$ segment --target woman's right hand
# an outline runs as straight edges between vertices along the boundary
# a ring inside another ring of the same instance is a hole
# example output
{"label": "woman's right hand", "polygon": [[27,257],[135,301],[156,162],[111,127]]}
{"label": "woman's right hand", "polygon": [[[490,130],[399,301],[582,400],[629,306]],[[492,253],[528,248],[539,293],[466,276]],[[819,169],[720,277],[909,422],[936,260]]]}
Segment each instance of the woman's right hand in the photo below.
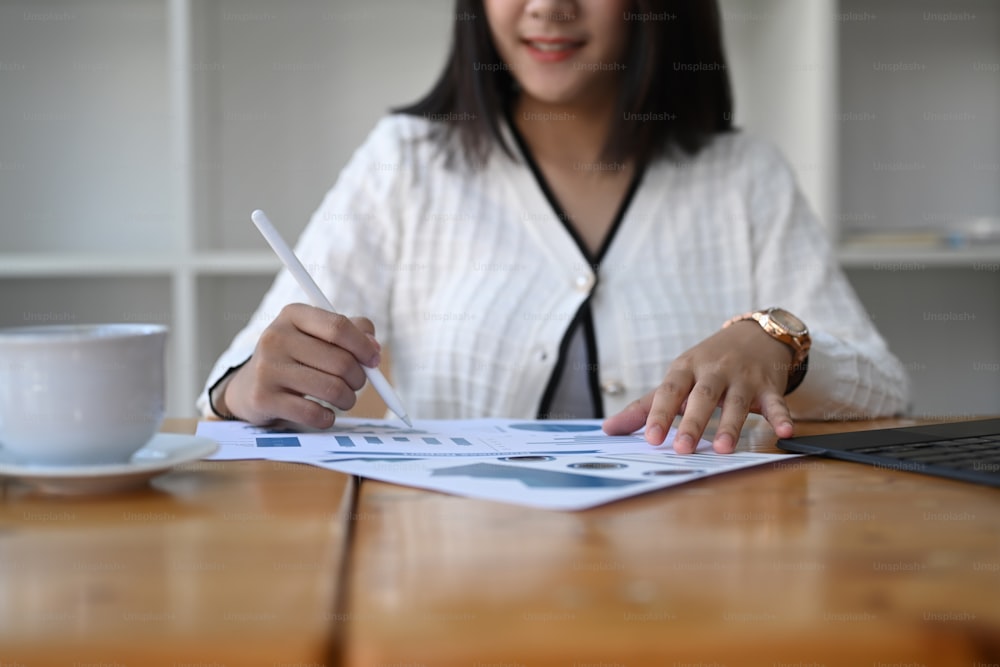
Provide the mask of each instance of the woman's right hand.
{"label": "woman's right hand", "polygon": [[318,429],[330,428],[335,420],[335,412],[304,396],[316,397],[342,410],[349,410],[356,402],[356,392],[364,386],[366,377],[362,366],[377,367],[380,360],[380,346],[374,338],[374,326],[369,319],[347,317],[303,304],[292,304],[284,307],[277,317],[262,333],[252,357],[228,378],[213,397],[218,412],[258,425],[286,422]]}

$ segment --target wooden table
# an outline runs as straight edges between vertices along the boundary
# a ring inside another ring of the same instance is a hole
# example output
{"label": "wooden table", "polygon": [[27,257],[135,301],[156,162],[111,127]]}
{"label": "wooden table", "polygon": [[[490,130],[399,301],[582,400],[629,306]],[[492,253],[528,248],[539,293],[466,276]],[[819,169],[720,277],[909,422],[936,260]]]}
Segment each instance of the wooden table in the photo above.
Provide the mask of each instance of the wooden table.
{"label": "wooden table", "polygon": [[[347,476],[301,465],[252,462],[198,463],[156,479],[149,490],[116,497],[71,501],[43,497],[14,482],[3,482],[0,509],[0,665],[244,665],[297,666],[331,664],[382,666],[659,665],[670,667],[722,665],[959,665],[974,667],[1000,664],[1000,493],[996,489],[828,460],[799,458],[712,478],[574,514],[534,510],[366,481],[356,487]],[[756,419],[744,432],[741,447],[775,452],[772,431]],[[871,428],[900,422],[798,425],[801,433]],[[193,430],[194,422],[174,422],[172,430]]]}
{"label": "wooden table", "polygon": [[[287,665],[321,663],[339,647],[337,614],[355,487],[351,477],[300,464],[254,461],[192,463],[153,480],[150,488],[121,495],[80,499],[45,496],[10,480],[0,484],[0,665],[139,666]],[[165,431],[194,432],[194,420],[168,422]]]}

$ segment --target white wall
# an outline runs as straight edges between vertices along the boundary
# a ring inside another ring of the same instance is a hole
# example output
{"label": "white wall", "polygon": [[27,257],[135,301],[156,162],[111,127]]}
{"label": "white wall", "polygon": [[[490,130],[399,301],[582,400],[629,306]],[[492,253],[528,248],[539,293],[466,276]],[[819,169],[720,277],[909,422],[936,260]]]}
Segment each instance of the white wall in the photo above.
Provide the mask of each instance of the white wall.
{"label": "white wall", "polygon": [[724,32],[735,97],[735,121],[738,126],[771,140],[781,149],[794,168],[804,193],[833,236],[836,232],[837,210],[836,129],[837,83],[836,0],[720,0]]}
{"label": "white wall", "polygon": [[450,37],[451,0],[369,0],[359,1],[299,0],[290,3],[271,0],[217,0],[218,11],[207,17],[197,48],[207,68],[200,82],[204,105],[197,109],[210,123],[204,132],[205,172],[215,187],[207,190],[201,211],[213,220],[200,231],[201,246],[232,249],[267,248],[247,223],[249,209],[260,207],[291,233],[300,231],[341,168],[378,120],[389,108],[413,101],[427,90],[442,68]]}
{"label": "white wall", "polygon": [[872,229],[946,229],[961,225],[969,219],[985,216],[1000,219],[1000,4],[994,0],[969,0],[872,3],[864,0],[843,0],[844,12],[875,18],[843,23],[842,75],[840,80],[844,159],[840,166],[844,232]]}

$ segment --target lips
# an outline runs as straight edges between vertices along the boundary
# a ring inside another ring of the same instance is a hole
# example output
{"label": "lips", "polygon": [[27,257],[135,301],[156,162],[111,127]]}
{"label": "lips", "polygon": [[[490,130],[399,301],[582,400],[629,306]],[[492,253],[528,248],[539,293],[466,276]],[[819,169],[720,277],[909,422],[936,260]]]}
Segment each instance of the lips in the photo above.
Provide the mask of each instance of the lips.
{"label": "lips", "polygon": [[533,48],[549,52],[568,50],[581,47],[584,42],[580,41],[557,39],[524,39],[525,43]]}
{"label": "lips", "polygon": [[558,37],[528,37],[522,39],[522,42],[535,59],[544,62],[556,62],[570,58],[585,45],[585,41],[577,39]]}

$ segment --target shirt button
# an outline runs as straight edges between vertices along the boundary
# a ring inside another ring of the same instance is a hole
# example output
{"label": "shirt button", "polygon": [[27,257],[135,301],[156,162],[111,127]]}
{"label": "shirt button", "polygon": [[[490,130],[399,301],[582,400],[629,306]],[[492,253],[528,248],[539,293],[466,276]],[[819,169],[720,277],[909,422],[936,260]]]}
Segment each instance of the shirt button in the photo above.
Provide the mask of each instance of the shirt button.
{"label": "shirt button", "polygon": [[535,356],[536,360],[543,363],[548,361],[549,357],[548,351],[544,349],[537,349],[535,352]]}
{"label": "shirt button", "polygon": [[604,393],[609,396],[619,396],[625,393],[625,387],[621,382],[615,381],[609,381],[602,383],[601,388]]}
{"label": "shirt button", "polygon": [[575,278],[574,283],[574,287],[581,292],[588,292],[594,287],[594,276],[582,274]]}

